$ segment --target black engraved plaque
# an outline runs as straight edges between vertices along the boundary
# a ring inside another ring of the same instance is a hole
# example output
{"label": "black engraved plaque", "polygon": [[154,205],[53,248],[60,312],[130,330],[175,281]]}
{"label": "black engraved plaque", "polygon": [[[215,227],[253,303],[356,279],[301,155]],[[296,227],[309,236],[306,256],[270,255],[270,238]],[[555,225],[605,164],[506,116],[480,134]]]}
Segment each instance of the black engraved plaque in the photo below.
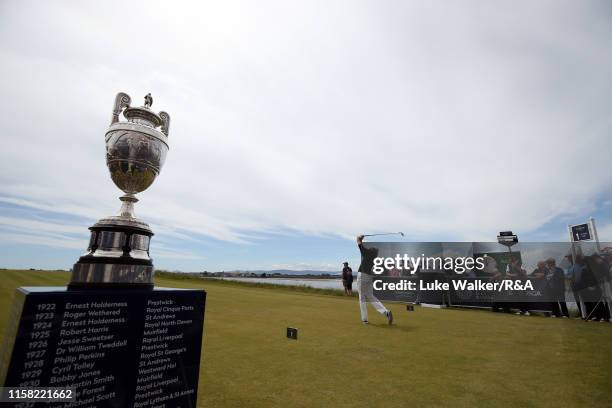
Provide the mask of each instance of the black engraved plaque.
{"label": "black engraved plaque", "polygon": [[75,291],[62,288],[19,288],[23,304],[16,332],[8,337],[10,343],[14,336],[12,351],[4,350],[4,357],[8,362],[0,366],[0,381],[5,376],[4,387],[76,387],[77,401],[27,404],[22,406],[67,407],[196,407],[206,294],[204,290],[189,290],[162,288],[151,290],[91,290]]}

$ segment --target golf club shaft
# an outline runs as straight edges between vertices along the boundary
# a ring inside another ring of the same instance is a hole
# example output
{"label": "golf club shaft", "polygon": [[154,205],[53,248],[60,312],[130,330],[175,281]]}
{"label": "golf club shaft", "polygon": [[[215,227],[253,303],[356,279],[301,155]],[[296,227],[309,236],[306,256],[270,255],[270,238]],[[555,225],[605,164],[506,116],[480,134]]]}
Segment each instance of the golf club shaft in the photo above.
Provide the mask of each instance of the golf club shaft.
{"label": "golf club shaft", "polygon": [[403,235],[402,233],[398,232],[389,232],[387,233],[368,234],[364,234],[364,237],[376,236],[391,235]]}

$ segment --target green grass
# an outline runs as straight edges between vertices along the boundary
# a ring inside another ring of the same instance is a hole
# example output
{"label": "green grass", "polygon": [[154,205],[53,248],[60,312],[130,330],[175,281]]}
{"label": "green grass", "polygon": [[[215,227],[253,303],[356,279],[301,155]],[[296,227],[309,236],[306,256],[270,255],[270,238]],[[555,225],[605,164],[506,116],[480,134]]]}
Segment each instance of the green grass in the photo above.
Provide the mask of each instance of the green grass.
{"label": "green grass", "polygon": [[[408,313],[401,304],[390,305],[398,323],[390,328],[382,317],[370,309],[370,326],[360,324],[357,299],[288,288],[270,288],[199,279],[179,279],[158,276],[156,285],[169,287],[204,288],[208,293],[198,406],[207,407],[345,407],[416,407],[437,406],[460,407],[572,407],[609,406],[612,399],[612,325],[574,320],[527,317],[468,310],[440,310],[420,308]],[[16,287],[27,285],[64,285],[68,279],[67,272],[17,271],[0,271],[0,331],[6,324],[6,317]],[[285,339],[286,326],[299,327],[299,341]]]}

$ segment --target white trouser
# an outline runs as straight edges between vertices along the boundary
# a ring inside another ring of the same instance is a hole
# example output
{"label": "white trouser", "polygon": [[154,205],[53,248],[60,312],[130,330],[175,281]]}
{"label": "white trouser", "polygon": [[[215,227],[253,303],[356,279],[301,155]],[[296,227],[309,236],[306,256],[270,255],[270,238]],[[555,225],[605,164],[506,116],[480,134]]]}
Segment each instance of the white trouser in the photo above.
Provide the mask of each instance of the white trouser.
{"label": "white trouser", "polygon": [[361,317],[362,321],[368,321],[367,304],[368,302],[381,314],[385,315],[388,310],[385,307],[373,294],[373,288],[372,284],[373,280],[371,275],[366,274],[359,272],[357,278],[357,284],[359,292],[359,297]]}

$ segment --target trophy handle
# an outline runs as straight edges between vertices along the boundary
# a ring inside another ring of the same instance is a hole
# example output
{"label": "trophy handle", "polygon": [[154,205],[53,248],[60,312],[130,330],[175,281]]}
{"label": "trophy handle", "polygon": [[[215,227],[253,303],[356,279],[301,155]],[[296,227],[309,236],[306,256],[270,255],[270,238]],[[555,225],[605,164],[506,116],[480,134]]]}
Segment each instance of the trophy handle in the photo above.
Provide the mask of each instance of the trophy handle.
{"label": "trophy handle", "polygon": [[170,136],[169,135],[170,117],[168,113],[164,111],[160,111],[158,115],[160,116],[162,120],[162,125],[161,130],[166,136]]}
{"label": "trophy handle", "polygon": [[111,121],[111,125],[119,121],[119,115],[124,107],[130,107],[131,100],[130,96],[123,92],[119,92],[116,96]]}

